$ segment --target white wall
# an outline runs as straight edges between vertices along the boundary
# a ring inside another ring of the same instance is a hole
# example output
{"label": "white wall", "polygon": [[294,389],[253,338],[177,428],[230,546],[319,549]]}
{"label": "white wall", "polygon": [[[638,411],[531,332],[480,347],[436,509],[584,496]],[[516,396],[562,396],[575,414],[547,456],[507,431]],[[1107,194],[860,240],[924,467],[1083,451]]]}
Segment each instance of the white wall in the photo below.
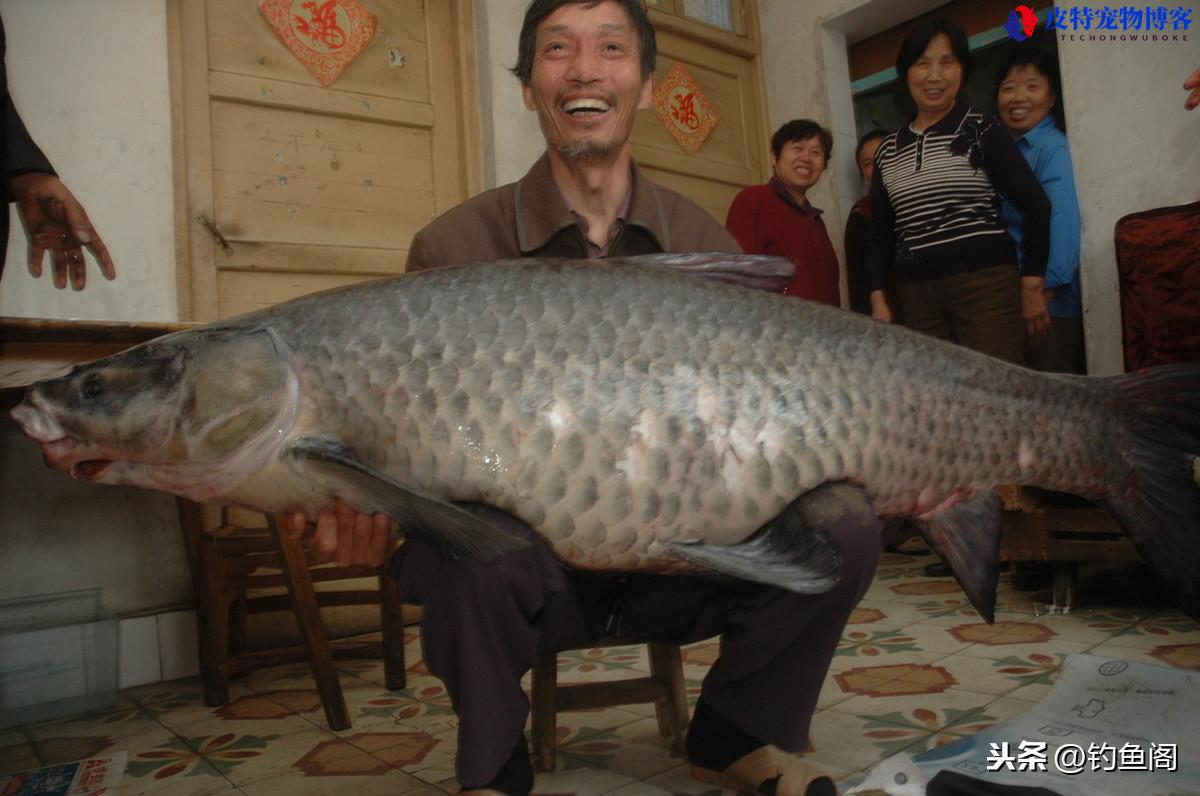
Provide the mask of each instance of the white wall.
{"label": "white wall", "polygon": [[164,0],[0,0],[0,10],[6,29],[9,87],[15,104],[31,134],[84,207],[115,259],[119,280],[107,283],[89,262],[88,288],[82,293],[52,288],[48,263],[41,280],[33,280],[26,268],[26,242],[15,215],[0,292],[0,315],[158,321],[176,319],[171,141]]}
{"label": "white wall", "polygon": [[517,43],[527,0],[476,0],[478,83],[480,92],[481,124],[485,168],[484,186],[490,188],[520,179],[546,148],[535,114],[525,109],[518,79],[509,71],[517,61]]}
{"label": "white wall", "polygon": [[[1095,42],[1060,42],[1059,49],[1069,135],[1083,216],[1084,246],[1081,264],[1089,366],[1090,372],[1103,375],[1123,371],[1113,232],[1114,221],[1127,213],[1200,199],[1200,112],[1184,112],[1182,82],[1200,62],[1200,31],[1193,31],[1188,42],[1119,44]],[[772,130],[787,119],[808,116],[829,125],[834,133],[835,149],[832,170],[812,194],[814,203],[826,210],[830,234],[841,251],[842,226],[854,199],[861,193],[853,159],[854,127],[845,50],[847,40],[857,41],[941,4],[942,0],[814,0],[802,4],[781,0],[760,0],[765,41],[765,69]]]}
{"label": "white wall", "polygon": [[[0,291],[0,315],[135,320],[172,320],[176,318],[172,172],[165,4],[157,0],[0,0],[0,15],[5,23],[10,91],[27,127],[76,196],[81,200],[117,262],[118,280],[109,284],[89,262],[89,285],[83,293],[55,290],[49,278],[49,265],[40,281],[30,277],[25,266],[26,240],[15,216]],[[0,416],[0,571],[0,599],[97,587],[105,613],[116,614],[189,600],[191,586],[172,499],[162,494],[75,483],[44,467],[36,448],[6,415]]]}

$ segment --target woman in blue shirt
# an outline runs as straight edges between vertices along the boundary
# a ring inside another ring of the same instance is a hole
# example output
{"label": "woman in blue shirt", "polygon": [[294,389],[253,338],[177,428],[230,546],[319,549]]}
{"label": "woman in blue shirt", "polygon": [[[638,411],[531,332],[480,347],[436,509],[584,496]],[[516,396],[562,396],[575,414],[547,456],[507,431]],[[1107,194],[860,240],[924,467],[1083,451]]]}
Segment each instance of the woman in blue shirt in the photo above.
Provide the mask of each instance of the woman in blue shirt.
{"label": "woman in blue shirt", "polygon": [[[1045,278],[1045,286],[1051,318],[1051,330],[1045,340],[1027,352],[1027,361],[1030,366],[1043,371],[1081,373],[1086,371],[1083,335],[1079,264],[1081,245],[1081,220],[1068,144],[1062,129],[1062,110],[1059,102],[1058,71],[1054,56],[1030,46],[1016,46],[998,73],[996,96],[999,116],[1038,179],[1051,204],[1050,246]],[[1010,202],[1004,201],[1001,218],[1016,243],[1021,244],[1021,214]]]}

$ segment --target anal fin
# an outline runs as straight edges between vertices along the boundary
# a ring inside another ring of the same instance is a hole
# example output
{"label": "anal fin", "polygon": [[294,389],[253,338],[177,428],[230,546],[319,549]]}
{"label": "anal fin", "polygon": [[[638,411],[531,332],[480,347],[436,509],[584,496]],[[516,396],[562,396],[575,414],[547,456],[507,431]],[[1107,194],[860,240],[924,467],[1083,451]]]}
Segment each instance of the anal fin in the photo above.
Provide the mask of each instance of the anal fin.
{"label": "anal fin", "polygon": [[395,520],[404,534],[424,540],[446,557],[453,559],[490,560],[506,553],[527,548],[529,542],[506,533],[475,514],[401,483],[361,462],[349,448],[334,440],[309,437],[292,442],[288,452],[301,466],[312,469],[314,478],[356,510],[365,513],[385,513]]}
{"label": "anal fin", "polygon": [[829,591],[840,581],[841,556],[828,540],[827,531],[836,523],[851,521],[857,523],[878,524],[878,518],[866,493],[860,487],[839,483],[825,485],[809,492],[789,504],[779,515],[742,542],[732,545],[712,545],[699,543],[669,542],[666,546],[669,551],[683,559],[729,576],[774,586],[802,594],[821,594]]}
{"label": "anal fin", "polygon": [[996,492],[990,491],[972,499],[914,521],[922,530],[926,539],[934,550],[950,568],[972,605],[989,624],[993,623],[997,592],[1002,503]]}

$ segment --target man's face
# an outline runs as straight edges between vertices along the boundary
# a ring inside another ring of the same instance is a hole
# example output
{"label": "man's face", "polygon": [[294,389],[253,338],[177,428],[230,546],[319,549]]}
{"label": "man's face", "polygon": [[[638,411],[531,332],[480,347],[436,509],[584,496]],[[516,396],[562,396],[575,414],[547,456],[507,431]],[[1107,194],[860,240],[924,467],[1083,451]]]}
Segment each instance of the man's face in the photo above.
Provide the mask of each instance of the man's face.
{"label": "man's face", "polygon": [[805,139],[787,142],[782,148],[778,156],[771,156],[775,174],[793,194],[804,196],[807,190],[817,183],[826,167],[826,155],[820,139],[816,134]]}
{"label": "man's face", "polygon": [[538,27],[530,82],[522,88],[526,108],[536,111],[549,148],[569,159],[602,157],[627,145],[637,110],[652,106],[652,78],[642,79],[638,36],[626,11],[614,1],[606,0],[593,6],[570,4],[562,6],[542,21]]}

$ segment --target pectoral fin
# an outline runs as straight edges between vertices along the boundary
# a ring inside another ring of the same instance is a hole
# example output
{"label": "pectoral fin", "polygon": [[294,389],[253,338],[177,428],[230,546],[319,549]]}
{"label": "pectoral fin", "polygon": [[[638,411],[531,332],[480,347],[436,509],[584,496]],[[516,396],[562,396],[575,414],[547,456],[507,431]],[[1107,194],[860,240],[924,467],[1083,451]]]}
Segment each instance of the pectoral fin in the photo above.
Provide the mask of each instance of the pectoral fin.
{"label": "pectoral fin", "polygon": [[823,486],[813,490],[789,504],[782,513],[762,527],[746,540],[734,545],[712,545],[700,543],[670,542],[665,547],[679,557],[729,576],[775,586],[801,594],[820,594],[831,590],[840,580],[841,556],[828,540],[828,534],[836,524],[848,522],[878,525],[879,521],[870,500],[861,488],[841,483]]}
{"label": "pectoral fin", "polygon": [[509,535],[481,518],[447,502],[400,483],[390,477],[360,462],[351,450],[337,441],[319,438],[301,438],[291,444],[288,452],[301,466],[312,469],[313,477],[358,511],[368,513],[384,512],[396,521],[404,534],[422,539],[450,559],[490,560],[506,553],[528,547],[528,542]]}
{"label": "pectoral fin", "polygon": [[996,492],[990,492],[915,521],[932,548],[948,565],[973,606],[989,624],[993,622],[997,588],[1002,503]]}

